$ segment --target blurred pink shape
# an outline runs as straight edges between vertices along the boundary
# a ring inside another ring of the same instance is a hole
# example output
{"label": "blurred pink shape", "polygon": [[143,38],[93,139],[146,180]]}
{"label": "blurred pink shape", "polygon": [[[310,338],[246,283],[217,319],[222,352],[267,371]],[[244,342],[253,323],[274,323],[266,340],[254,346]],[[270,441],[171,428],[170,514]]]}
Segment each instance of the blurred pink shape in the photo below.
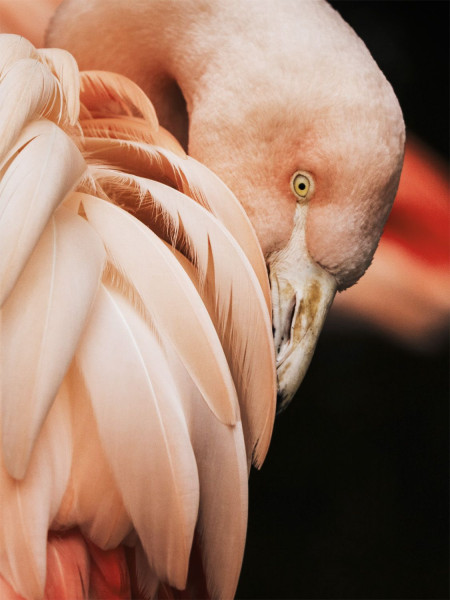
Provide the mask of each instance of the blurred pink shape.
{"label": "blurred pink shape", "polygon": [[446,329],[450,307],[449,238],[449,186],[444,167],[434,155],[416,140],[408,139],[406,149],[404,167],[396,200],[390,217],[372,265],[357,285],[336,297],[332,312],[336,316],[354,316],[367,322],[384,332],[410,345],[427,347],[438,342]]}

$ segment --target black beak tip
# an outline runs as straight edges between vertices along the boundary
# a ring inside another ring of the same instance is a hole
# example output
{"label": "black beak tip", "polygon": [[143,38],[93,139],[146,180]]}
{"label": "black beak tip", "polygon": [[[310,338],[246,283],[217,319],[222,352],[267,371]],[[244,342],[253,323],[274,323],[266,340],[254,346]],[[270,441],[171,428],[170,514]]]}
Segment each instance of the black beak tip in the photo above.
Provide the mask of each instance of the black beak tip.
{"label": "black beak tip", "polygon": [[277,394],[276,407],[276,411],[277,415],[281,413],[286,409],[289,404],[289,399],[283,393],[283,392],[278,391]]}

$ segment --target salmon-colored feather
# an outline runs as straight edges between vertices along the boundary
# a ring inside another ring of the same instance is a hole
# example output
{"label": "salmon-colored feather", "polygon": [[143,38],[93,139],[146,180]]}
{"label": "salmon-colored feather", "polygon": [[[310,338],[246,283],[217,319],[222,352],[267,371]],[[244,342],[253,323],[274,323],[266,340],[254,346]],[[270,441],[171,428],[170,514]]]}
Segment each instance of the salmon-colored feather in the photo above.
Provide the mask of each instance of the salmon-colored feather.
{"label": "salmon-colored feather", "polygon": [[[152,104],[138,87],[122,76],[94,71],[79,76],[73,59],[64,52],[36,51],[27,43],[0,37],[0,48],[5,46],[0,92],[9,96],[0,110],[0,126],[7,131],[0,149],[0,275],[2,298],[2,509],[7,517],[0,526],[0,576],[26,599],[80,596],[126,598],[131,589],[147,597],[171,592],[171,585],[195,596],[201,589],[189,574],[190,565],[201,574],[210,596],[227,598],[234,596],[243,555],[247,517],[247,474],[252,455],[258,466],[266,453],[274,418],[275,374],[271,337],[267,275],[256,237],[239,203],[221,181],[188,157],[170,133],[159,127]],[[13,103],[26,92],[24,103],[17,110]]]}
{"label": "salmon-colored feather", "polygon": [[[214,321],[230,366],[241,403],[241,411],[249,454],[255,453],[255,464],[262,464],[270,441],[275,410],[275,386],[274,369],[266,368],[274,359],[271,326],[263,295],[257,279],[243,251],[228,231],[212,214],[183,194],[158,182],[126,175],[126,179],[137,186],[137,195],[135,212],[141,221],[151,227],[155,220],[154,213],[160,213],[166,225],[166,236],[180,240],[174,243],[177,248],[182,248],[197,269],[200,290],[206,289],[202,295],[210,295],[214,308]],[[132,189],[124,186],[125,194],[118,194],[115,200],[120,204],[125,202],[132,207]],[[100,171],[95,177],[105,190],[107,174]],[[265,368],[260,370],[255,367],[258,357]],[[145,194],[140,203],[138,198]]]}
{"label": "salmon-colored feather", "polygon": [[[0,365],[2,370],[2,438],[5,466],[13,477],[20,480],[24,477],[34,443],[72,359],[96,293],[105,255],[104,249],[94,230],[81,218],[60,207],[52,216],[24,270],[2,309],[3,329],[1,343]],[[27,375],[19,378],[17,372]]]}
{"label": "salmon-colored feather", "polygon": [[102,117],[122,115],[140,117],[144,119],[148,129],[156,131],[158,127],[158,122],[154,108],[149,99],[139,87],[127,78],[119,74],[102,71],[85,71],[80,74],[81,90],[81,101],[94,118],[100,114]]}
{"label": "salmon-colored feather", "polygon": [[101,552],[92,544],[90,544],[90,584],[92,597],[101,598],[107,598],[110,600],[128,600],[131,596],[129,571],[123,546],[107,552]]}
{"label": "salmon-colored feather", "polygon": [[24,130],[17,141],[12,158],[7,156],[7,163],[2,166],[3,175],[0,186],[0,306],[6,299],[32,252],[48,220],[80,178],[86,166],[75,144],[52,122],[35,123]]}
{"label": "salmon-colored feather", "polygon": [[48,574],[45,589],[45,600],[74,600],[74,598],[83,598],[89,588],[90,558],[85,541],[77,531],[72,531],[63,538],[51,533],[47,546],[47,556]]}
{"label": "salmon-colored feather", "polygon": [[54,529],[78,526],[86,537],[103,550],[115,549],[132,531],[132,523],[124,507],[121,495],[114,480],[113,474],[100,440],[98,429],[89,395],[85,387],[82,376],[76,365],[72,364],[64,380],[64,385],[70,400],[70,413],[72,429],[73,458],[69,481],[53,524]]}
{"label": "salmon-colored feather", "polygon": [[[237,400],[233,382],[219,340],[206,311],[190,281],[171,254],[155,234],[138,221],[117,207],[92,196],[85,195],[82,202],[89,221],[100,235],[106,247],[109,259],[127,278],[136,289],[150,313],[160,334],[168,337],[179,353],[181,359],[194,379],[211,409],[224,423],[235,424],[237,416]],[[193,335],[196,340],[196,349],[192,348]]]}
{"label": "salmon-colored feather", "polygon": [[46,577],[46,555],[47,533],[58,509],[68,482],[72,455],[71,433],[69,411],[70,411],[67,393],[63,386],[44,423],[34,448],[26,478],[21,481],[16,480],[9,475],[2,460],[0,466],[0,484],[2,503],[0,526],[0,571],[18,593],[27,598],[41,598],[44,590]]}
{"label": "salmon-colored feather", "polygon": [[183,413],[170,389],[170,374],[166,368],[165,389],[155,388],[155,381],[160,375],[165,363],[159,357],[161,350],[154,334],[145,327],[126,300],[114,290],[102,287],[77,357],[85,381],[90,394],[102,444],[127,510],[146,552],[149,561],[158,576],[178,587],[183,588],[187,574],[188,560],[198,506],[198,483],[196,470]]}

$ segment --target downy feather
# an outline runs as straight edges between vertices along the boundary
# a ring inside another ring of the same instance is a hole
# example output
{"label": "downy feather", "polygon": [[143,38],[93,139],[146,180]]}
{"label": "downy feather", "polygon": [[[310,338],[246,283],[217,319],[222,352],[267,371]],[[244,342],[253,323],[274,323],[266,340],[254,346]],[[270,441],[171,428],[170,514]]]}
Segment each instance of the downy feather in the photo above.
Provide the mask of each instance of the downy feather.
{"label": "downy feather", "polygon": [[77,359],[89,392],[103,446],[124,502],[151,566],[160,579],[167,580],[176,587],[183,588],[187,574],[189,555],[198,509],[198,479],[196,466],[182,409],[171,391],[170,372],[164,370],[164,362],[159,360],[161,348],[154,334],[139,317],[128,302],[115,290],[102,286],[100,290],[87,328],[77,354]]}
{"label": "downy feather", "polygon": [[2,309],[1,367],[2,371],[2,438],[5,466],[13,477],[20,479],[24,477],[35,441],[74,354],[89,311],[96,293],[104,262],[105,252],[97,234],[82,218],[60,207],[51,218],[26,266]]}
{"label": "downy feather", "polygon": [[[229,424],[235,424],[238,408],[235,387],[218,337],[207,311],[190,280],[171,253],[154,233],[136,219],[118,207],[92,196],[83,195],[82,201],[88,220],[102,237],[110,261],[134,286],[153,319],[159,333],[170,340],[212,411],[222,421]],[[195,350],[191,341],[195,339]]]}
{"label": "downy feather", "polygon": [[64,132],[50,121],[44,124],[34,124],[25,130],[18,141],[17,152],[9,164],[0,182],[0,307],[10,292],[33,250],[43,230],[51,215],[67,194],[76,184],[85,169],[85,163],[79,151],[71,140]]}

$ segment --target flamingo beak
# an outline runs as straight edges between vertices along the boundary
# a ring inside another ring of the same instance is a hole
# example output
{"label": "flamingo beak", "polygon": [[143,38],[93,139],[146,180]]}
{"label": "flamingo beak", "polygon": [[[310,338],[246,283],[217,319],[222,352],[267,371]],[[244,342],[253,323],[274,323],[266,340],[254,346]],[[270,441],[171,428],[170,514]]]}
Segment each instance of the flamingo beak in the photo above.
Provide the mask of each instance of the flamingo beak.
{"label": "flamingo beak", "polygon": [[278,385],[277,404],[278,413],[285,409],[296,392],[306,372],[312,358],[318,338],[328,311],[334,298],[337,286],[335,278],[313,261],[306,250],[303,227],[296,223],[291,239],[287,247],[269,262],[269,274],[272,294],[273,328]]}

